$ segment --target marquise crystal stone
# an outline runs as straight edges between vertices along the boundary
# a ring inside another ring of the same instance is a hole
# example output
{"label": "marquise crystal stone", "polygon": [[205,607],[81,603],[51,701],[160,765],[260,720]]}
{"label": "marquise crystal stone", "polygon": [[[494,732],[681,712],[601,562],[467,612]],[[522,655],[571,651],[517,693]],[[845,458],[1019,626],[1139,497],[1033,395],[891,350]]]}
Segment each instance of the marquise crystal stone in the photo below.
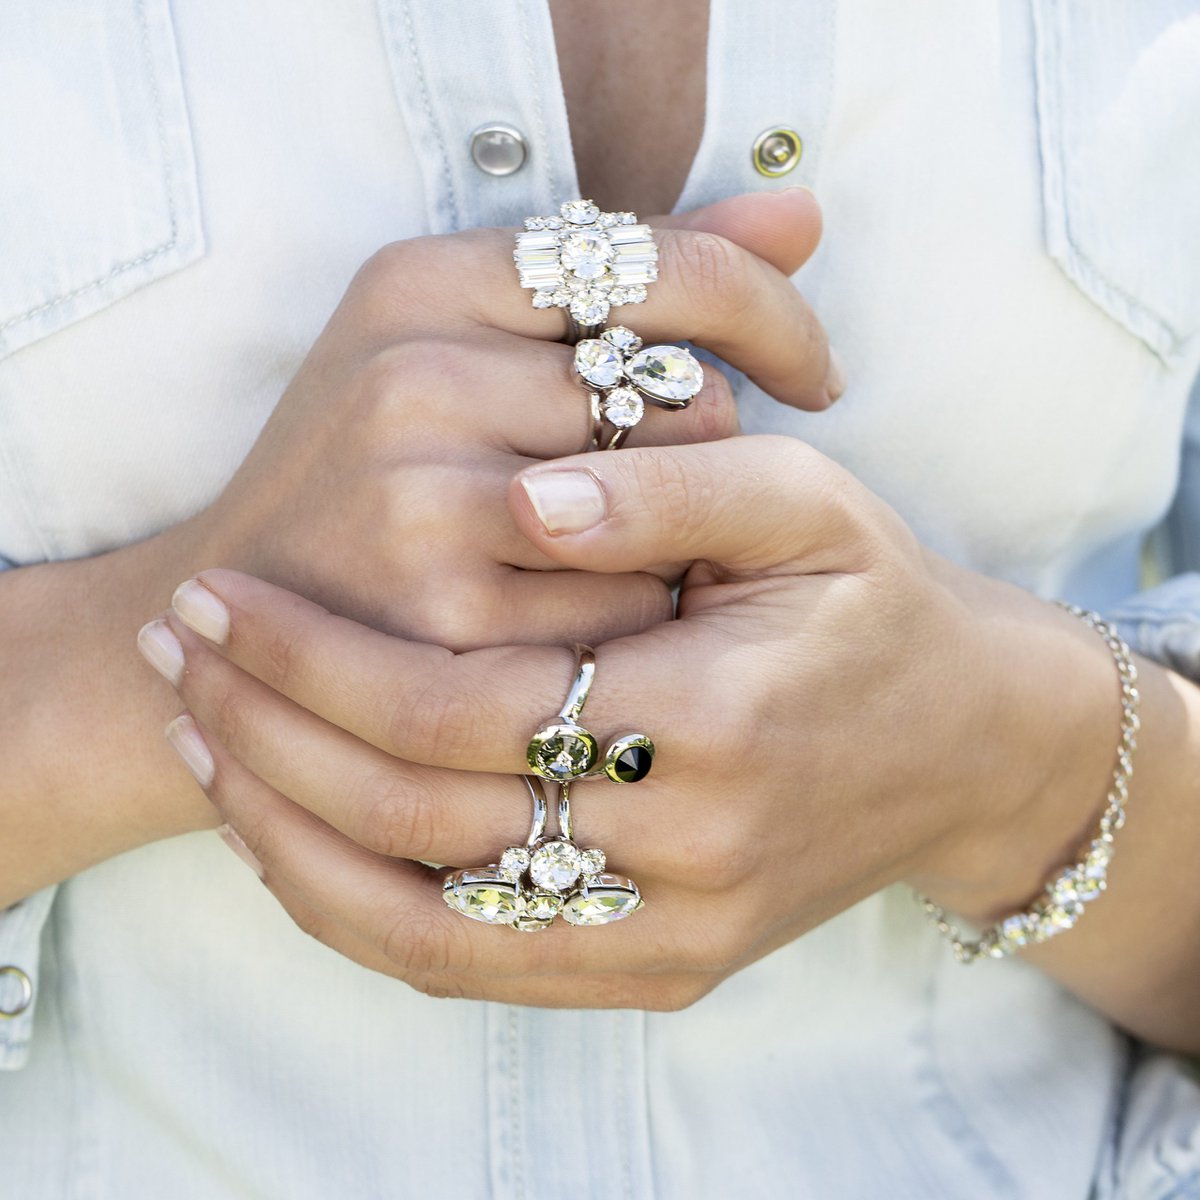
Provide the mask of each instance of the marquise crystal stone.
{"label": "marquise crystal stone", "polygon": [[580,852],[574,844],[563,839],[553,839],[538,846],[533,853],[529,871],[531,880],[537,887],[547,891],[561,893],[572,887],[578,879],[581,871]]}
{"label": "marquise crystal stone", "polygon": [[625,918],[637,910],[642,904],[641,898],[635,886],[628,880],[614,874],[601,874],[593,881],[588,881],[568,899],[562,910],[562,916],[568,923],[578,926],[590,926],[606,924]]}
{"label": "marquise crystal stone", "polygon": [[599,388],[608,388],[614,386],[622,377],[624,363],[622,355],[617,348],[606,340],[598,339],[585,339],[576,344],[574,362],[576,371],[584,380]]}
{"label": "marquise crystal stone", "polygon": [[631,388],[619,387],[613,388],[604,395],[602,406],[603,415],[614,426],[620,429],[631,428],[640,422],[644,414],[644,404],[640,395]]}
{"label": "marquise crystal stone", "polygon": [[462,881],[442,892],[447,904],[463,915],[475,920],[491,924],[512,924],[521,912],[521,900],[519,892],[515,885],[508,882],[480,880],[471,882]]}
{"label": "marquise crystal stone", "polygon": [[639,390],[673,407],[683,407],[691,401],[703,386],[703,372],[700,364],[687,349],[670,345],[657,345],[642,349],[626,363],[626,374]]}

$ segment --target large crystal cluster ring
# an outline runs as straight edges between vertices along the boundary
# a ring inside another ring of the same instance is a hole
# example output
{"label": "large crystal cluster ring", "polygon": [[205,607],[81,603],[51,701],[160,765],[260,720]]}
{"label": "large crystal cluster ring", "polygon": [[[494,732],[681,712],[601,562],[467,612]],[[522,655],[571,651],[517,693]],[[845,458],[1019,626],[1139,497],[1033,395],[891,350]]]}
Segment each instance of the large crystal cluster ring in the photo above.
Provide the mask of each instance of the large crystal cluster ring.
{"label": "large crystal cluster ring", "polygon": [[[573,371],[589,392],[592,426],[587,449],[617,449],[643,417],[646,400],[664,409],[677,410],[687,408],[703,387],[704,377],[702,365],[687,349],[673,345],[644,346],[641,338],[624,326],[614,326],[603,331],[599,337],[582,339],[575,346]],[[613,432],[606,431],[606,421]]]}
{"label": "large crystal cluster ring", "polygon": [[558,215],[527,218],[524,230],[517,234],[514,256],[522,287],[533,290],[532,303],[535,308],[559,307],[567,310],[570,326],[569,343],[597,332],[607,321],[611,307],[645,301],[647,285],[657,279],[658,251],[649,225],[639,223],[633,212],[601,212],[591,200],[577,199],[562,204]]}
{"label": "large crystal cluster ring", "polygon": [[443,898],[450,908],[471,919],[524,932],[538,932],[547,929],[559,916],[574,926],[593,926],[611,923],[634,913],[643,903],[639,890],[631,879],[607,871],[606,855],[600,849],[581,849],[572,839],[569,783],[561,785],[558,809],[559,834],[547,836],[547,803],[540,779],[524,777],[533,799],[534,811],[530,833],[525,844],[506,847],[496,864],[450,871],[443,883]]}

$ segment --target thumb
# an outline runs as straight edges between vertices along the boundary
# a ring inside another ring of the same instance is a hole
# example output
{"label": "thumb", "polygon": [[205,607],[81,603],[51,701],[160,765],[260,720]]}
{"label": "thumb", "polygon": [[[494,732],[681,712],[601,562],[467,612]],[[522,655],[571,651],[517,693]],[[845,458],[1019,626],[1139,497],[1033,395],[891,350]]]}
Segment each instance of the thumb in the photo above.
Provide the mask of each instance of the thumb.
{"label": "thumb", "polygon": [[738,245],[790,276],[806,263],[818,246],[822,232],[822,215],[820,206],[810,188],[796,186],[779,191],[744,193],[683,214],[654,218],[654,226],[693,230],[717,234]]}
{"label": "thumb", "polygon": [[510,508],[521,530],[546,555],[564,566],[599,572],[640,571],[662,562],[706,560],[745,575],[861,570],[888,524],[885,505],[846,471],[798,439],[780,436],[756,436],[675,447],[648,447],[607,454],[578,456],[528,468],[516,475],[509,493]]}

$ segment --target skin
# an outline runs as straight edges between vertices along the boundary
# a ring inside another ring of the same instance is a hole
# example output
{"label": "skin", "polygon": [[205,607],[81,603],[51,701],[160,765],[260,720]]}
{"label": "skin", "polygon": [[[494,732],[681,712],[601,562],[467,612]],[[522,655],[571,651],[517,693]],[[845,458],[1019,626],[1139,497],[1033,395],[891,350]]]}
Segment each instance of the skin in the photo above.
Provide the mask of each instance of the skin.
{"label": "skin", "polygon": [[[402,518],[365,542],[360,565],[342,524],[330,522],[330,573],[312,578],[299,556],[322,533],[291,517],[318,465],[302,445],[323,418],[315,398],[330,380],[355,416],[379,414],[377,432],[429,419],[445,354],[403,355],[369,370],[395,344],[471,341],[460,313],[437,313],[437,328],[397,332],[407,254],[430,254],[429,245],[392,248],[361,277],[365,311],[335,322],[301,374],[228,494],[190,525],[107,560],[11,572],[0,583],[13,762],[0,801],[12,898],[130,845],[214,821],[157,755],[117,763],[113,738],[177,707],[109,665],[134,613],[201,562],[239,566],[322,599],[337,617],[289,591],[234,571],[208,572],[153,629],[176,639],[187,668],[166,667],[192,714],[171,726],[212,801],[256,853],[267,884],[302,927],[348,956],[434,995],[470,995],[527,1003],[681,1008],[754,959],[883,885],[900,879],[981,920],[1026,904],[1054,864],[1068,859],[1098,813],[1116,734],[1114,670],[1099,640],[1068,617],[1008,587],[955,568],[918,547],[893,512],[831,464],[797,443],[753,439],[593,456],[581,464],[604,498],[596,525],[573,531],[556,518],[546,527],[520,481],[507,493],[512,524],[490,522],[504,470],[445,529],[493,539],[467,595],[484,620],[465,630],[437,571],[415,585],[425,559],[414,554],[404,602],[372,583],[379,549],[406,545],[412,503],[388,507]],[[635,919],[588,939],[558,928],[513,948],[513,937],[460,920],[441,905],[435,877],[413,860],[486,863],[527,821],[519,754],[530,731],[561,703],[571,661],[545,634],[566,609],[583,625],[595,607],[576,594],[535,611],[511,647],[496,648],[512,598],[488,587],[512,565],[594,571],[652,595],[666,564],[692,561],[678,622],[656,623],[635,598],[628,629],[595,629],[602,683],[587,713],[597,729],[646,727],[661,745],[655,775],[620,806],[596,805],[580,829],[654,899]],[[1162,1045],[1197,1048],[1200,900],[1187,885],[1200,836],[1193,797],[1200,774],[1199,691],[1171,673],[1143,663],[1144,723],[1135,788],[1138,818],[1121,837],[1109,895],[1077,930],[1029,956],[1104,1013]],[[688,337],[715,311],[726,323],[699,336],[785,401],[818,408],[837,392],[819,334],[806,334],[791,365],[752,361],[771,349],[773,300],[747,308],[741,267],[720,242],[705,241],[676,297],[660,282],[636,323],[649,336]],[[560,330],[551,314],[507,311],[516,289],[498,266],[500,328],[477,333],[491,351],[508,335],[523,380]],[[702,217],[790,273],[778,240],[815,224],[801,192],[793,210]],[[661,142],[644,136],[627,148],[635,164],[620,205],[642,205],[659,173],[677,191],[691,153],[666,164]],[[602,137],[572,105],[581,180],[604,202]],[[719,396],[697,429],[645,430],[654,440],[704,442],[721,435]],[[802,754],[751,762],[763,725]],[[571,451],[507,446],[511,472]],[[800,877],[785,912],[767,889],[772,870]],[[427,467],[434,454],[385,443],[398,469]],[[196,587],[229,612],[227,626],[197,619]],[[647,78],[636,113],[669,108],[663,85]],[[367,436],[344,447],[340,465],[353,474],[376,442]],[[518,420],[479,430],[485,461]],[[561,53],[579,44],[561,4],[555,13]],[[471,270],[488,260],[480,235],[469,235]],[[684,898],[706,906],[706,922],[682,919]],[[1044,680],[1073,680],[1070,704]],[[87,601],[83,621],[53,619]],[[704,664],[733,663],[714,683]],[[456,485],[478,477],[463,458]],[[791,328],[811,329],[811,317],[795,311]],[[563,420],[579,401],[563,388]]]}
{"label": "skin", "polygon": [[[174,716],[173,699],[146,685],[145,668],[128,649],[146,615],[162,610],[179,580],[213,563],[238,568],[310,596],[335,611],[385,630],[460,649],[503,641],[601,640],[657,622],[671,611],[665,568],[607,578],[562,569],[520,535],[505,508],[506,488],[522,465],[578,451],[588,430],[587,406],[570,374],[562,313],[534,310],[511,276],[512,233],[493,230],[386,246],[362,267],[238,472],[206,511],[146,542],[91,559],[34,566],[0,573],[0,718],[7,767],[0,779],[0,905],[148,841],[216,824],[212,809],[165,747],[145,734]],[[829,403],[827,346],[819,324],[786,277],[813,251],[820,234],[820,210],[807,191],[730,200],[675,220],[661,238],[662,278],[635,317],[647,338],[691,336],[755,377],[782,401],[817,410]],[[652,411],[635,432],[635,442],[710,440],[738,431],[731,398],[720,372],[712,370],[708,389],[683,413]],[[472,283],[444,288],[441,308],[408,293],[430,274]],[[538,403],[546,419],[529,421],[530,403]]]}

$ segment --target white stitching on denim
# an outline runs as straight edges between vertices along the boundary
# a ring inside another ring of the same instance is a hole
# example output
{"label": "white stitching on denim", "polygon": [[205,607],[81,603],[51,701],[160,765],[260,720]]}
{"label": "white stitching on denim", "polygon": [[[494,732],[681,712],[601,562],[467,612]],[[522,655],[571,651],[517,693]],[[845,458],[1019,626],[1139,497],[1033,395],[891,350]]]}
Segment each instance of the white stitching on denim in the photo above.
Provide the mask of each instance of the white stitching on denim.
{"label": "white stitching on denim", "polygon": [[[534,154],[535,163],[540,160],[549,193],[549,204],[554,206],[561,202],[556,175],[554,171],[546,120],[542,105],[541,86],[531,88],[532,107],[535,121],[535,145],[543,148],[540,155]],[[542,74],[537,68],[537,64],[533,51],[528,13],[523,3],[518,9],[518,19],[520,23],[527,71],[526,78],[531,81],[540,79]]]}
{"label": "white stitching on denim", "polygon": [[162,176],[167,198],[170,229],[170,240],[134,259],[121,263],[104,276],[51,299],[0,324],[0,333],[58,305],[65,303],[89,291],[102,286],[123,273],[144,264],[174,248],[178,241],[178,227],[174,193],[174,186],[167,147],[162,99],[150,46],[149,25],[145,0],[136,0],[142,34],[142,52],[149,75],[158,138],[162,160]]}
{"label": "white stitching on denim", "polygon": [[447,202],[450,209],[453,228],[457,230],[461,228],[461,220],[446,144],[434,115],[427,83],[421,61],[418,55],[411,13],[411,4],[405,1],[401,5],[408,46],[423,111],[434,136],[434,141],[441,153],[442,174],[445,180]]}

